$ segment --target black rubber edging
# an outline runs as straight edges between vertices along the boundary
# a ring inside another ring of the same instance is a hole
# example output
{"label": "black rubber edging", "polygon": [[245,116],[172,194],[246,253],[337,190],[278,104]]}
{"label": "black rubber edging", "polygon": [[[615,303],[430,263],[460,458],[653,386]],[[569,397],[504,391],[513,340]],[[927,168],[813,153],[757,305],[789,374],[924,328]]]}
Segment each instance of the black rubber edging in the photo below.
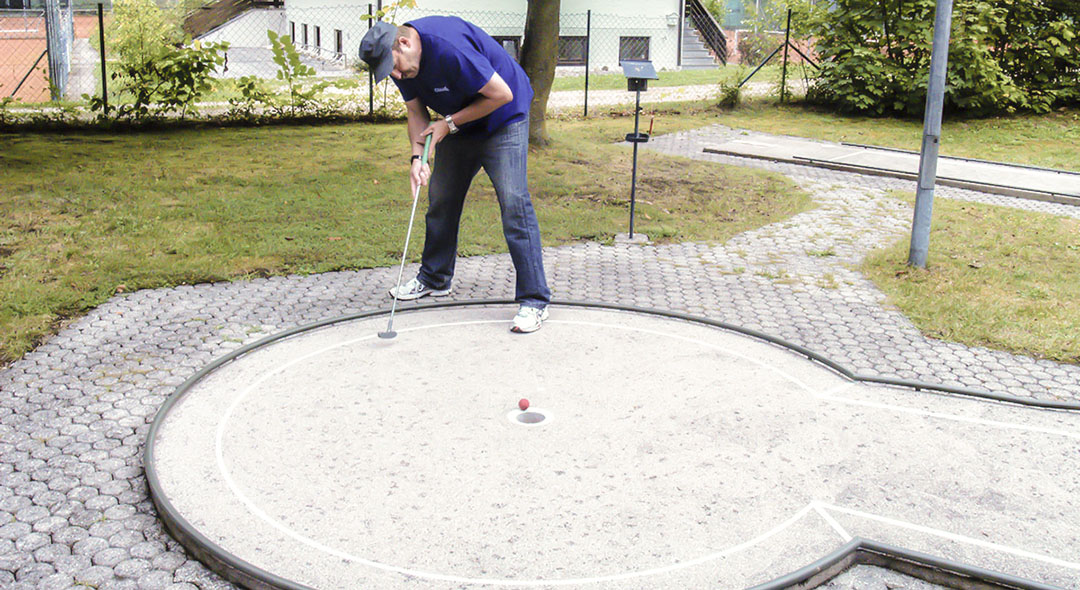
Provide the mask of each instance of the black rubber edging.
{"label": "black rubber edging", "polygon": [[[169,396],[159,409],[147,432],[143,463],[150,496],[166,528],[172,536],[211,570],[233,583],[255,590],[316,590],[268,572],[230,553],[203,535],[182,516],[163,494],[154,459],[154,443],[158,431],[169,412],[198,381],[219,368],[263,346],[303,333],[340,323],[388,315],[389,310],[382,309],[332,318],[289,329],[253,342],[211,362],[186,380]],[[1009,585],[955,587],[982,590],[1062,590],[1058,588],[1023,580],[863,539],[856,539],[827,556],[795,572],[748,590],[800,590],[814,588],[853,565],[868,563],[866,555],[877,554],[890,563],[878,564],[899,571],[891,562],[916,564],[916,570],[953,572],[953,579],[971,578],[970,571],[983,576],[988,584],[997,580],[1015,580]],[[762,332],[728,323],[683,313],[627,305],[582,301],[552,301],[553,306],[600,309],[647,314],[711,326],[753,337],[791,350],[823,365],[854,381],[869,382],[959,395],[1049,409],[1080,410],[1080,404],[1035,400],[970,389],[857,374],[822,355],[802,346]],[[516,305],[514,300],[470,300],[410,305],[397,311],[403,313],[449,308]]]}
{"label": "black rubber edging", "polygon": [[747,590],[808,590],[823,584],[852,567],[859,565],[878,566],[931,583],[959,590],[1066,590],[1060,587],[1043,584],[941,558],[927,554],[863,538],[856,537],[835,551],[797,571],[753,587]]}

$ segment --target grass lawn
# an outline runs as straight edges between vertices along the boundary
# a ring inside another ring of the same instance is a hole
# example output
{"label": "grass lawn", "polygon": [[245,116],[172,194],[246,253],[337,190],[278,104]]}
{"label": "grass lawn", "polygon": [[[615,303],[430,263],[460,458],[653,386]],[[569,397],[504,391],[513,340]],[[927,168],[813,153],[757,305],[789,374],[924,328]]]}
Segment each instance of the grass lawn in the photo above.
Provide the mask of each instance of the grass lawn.
{"label": "grass lawn", "polygon": [[[945,116],[941,139],[941,155],[984,159],[996,161],[1080,171],[1080,110],[1066,110],[1044,115],[1022,115],[967,119]],[[839,115],[830,111],[797,105],[778,105],[774,99],[750,101],[720,116],[718,122],[729,126],[776,134],[898,148],[918,151],[921,146],[923,123],[921,119],[907,120]]]}
{"label": "grass lawn", "polygon": [[930,255],[926,271],[906,266],[909,244],[908,237],[868,257],[861,268],[888,296],[890,300],[928,336],[1076,364],[1080,362],[1080,281],[1076,280],[1080,262],[1080,220],[975,203],[936,199],[930,241]]}
{"label": "grass lawn", "polygon": [[[236,278],[396,265],[410,206],[404,123],[239,128],[210,128],[116,134],[0,134],[0,166],[5,172],[4,192],[0,193],[0,363],[17,359],[68,318],[84,313],[120,291]],[[779,220],[810,207],[809,197],[780,175],[642,153],[638,192],[638,230],[662,241],[723,240],[741,231]],[[546,245],[585,239],[607,241],[627,227],[631,150],[615,145],[633,125],[627,117],[610,116],[550,122],[555,145],[531,154],[531,186]],[[460,248],[463,256],[505,251],[494,194],[485,178],[480,177],[465,209]],[[708,124],[715,113],[669,113],[663,120],[667,132]],[[418,259],[423,237],[423,223],[418,221],[410,251]]]}

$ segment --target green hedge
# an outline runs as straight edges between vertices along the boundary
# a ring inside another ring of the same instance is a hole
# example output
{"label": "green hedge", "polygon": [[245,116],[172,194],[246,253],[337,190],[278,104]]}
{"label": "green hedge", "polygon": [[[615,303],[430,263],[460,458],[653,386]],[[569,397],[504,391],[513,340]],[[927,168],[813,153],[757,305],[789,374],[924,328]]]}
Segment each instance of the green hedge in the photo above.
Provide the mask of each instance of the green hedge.
{"label": "green hedge", "polygon": [[[955,0],[946,93],[946,109],[978,115],[1022,111],[1045,112],[1058,107],[1080,103],[1080,3],[1070,0]],[[824,63],[808,98],[850,112],[885,115],[919,115],[924,109],[932,44],[935,0],[834,0],[827,8],[819,6],[805,15],[818,52]]]}

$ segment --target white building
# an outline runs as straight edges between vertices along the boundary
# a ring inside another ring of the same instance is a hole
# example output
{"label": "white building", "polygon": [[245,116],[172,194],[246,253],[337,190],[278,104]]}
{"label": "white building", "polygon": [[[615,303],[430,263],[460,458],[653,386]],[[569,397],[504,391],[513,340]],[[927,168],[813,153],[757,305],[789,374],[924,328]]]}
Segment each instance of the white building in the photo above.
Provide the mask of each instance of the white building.
{"label": "white building", "polygon": [[[659,71],[696,67],[716,67],[717,62],[703,46],[690,22],[709,25],[683,16],[702,11],[699,0],[561,0],[559,68],[563,74],[588,67],[591,71],[614,71],[619,69],[619,62],[626,59],[650,60]],[[379,10],[382,4],[379,0],[369,2],[334,0],[284,0],[284,7],[266,7],[259,16],[245,12],[210,30],[199,33],[198,38],[229,41],[233,48],[267,47],[264,27],[288,35],[304,54],[329,66],[319,70],[348,69],[356,63],[359,44],[371,21],[366,16]],[[416,9],[402,9],[387,14],[385,20],[400,23],[428,15],[456,15],[473,22],[502,43],[508,52],[517,59],[522,45],[527,5],[527,0],[418,0]]]}

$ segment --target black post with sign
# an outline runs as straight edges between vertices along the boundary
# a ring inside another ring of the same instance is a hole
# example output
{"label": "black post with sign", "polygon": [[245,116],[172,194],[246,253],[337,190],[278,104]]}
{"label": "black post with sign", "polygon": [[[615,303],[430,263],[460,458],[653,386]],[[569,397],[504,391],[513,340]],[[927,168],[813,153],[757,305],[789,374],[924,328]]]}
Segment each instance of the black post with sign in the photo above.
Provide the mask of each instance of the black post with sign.
{"label": "black post with sign", "polygon": [[638,148],[638,144],[648,142],[649,134],[640,132],[640,97],[642,91],[647,91],[647,81],[658,79],[655,69],[650,61],[627,61],[619,62],[628,81],[628,91],[636,92],[635,119],[635,125],[634,134],[626,134],[626,141],[634,143],[632,171],[629,238],[632,242],[634,235],[634,225]]}

